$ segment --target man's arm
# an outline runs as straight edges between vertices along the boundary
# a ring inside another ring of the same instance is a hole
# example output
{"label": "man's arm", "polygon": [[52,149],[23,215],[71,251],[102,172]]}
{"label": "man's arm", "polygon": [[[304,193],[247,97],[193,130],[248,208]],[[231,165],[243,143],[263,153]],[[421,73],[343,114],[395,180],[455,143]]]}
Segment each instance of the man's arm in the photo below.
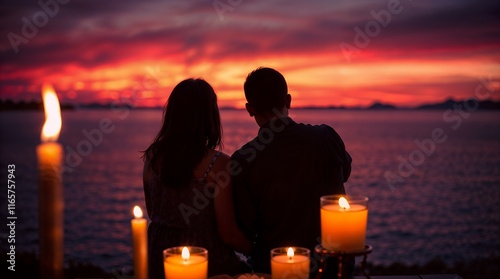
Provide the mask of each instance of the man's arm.
{"label": "man's arm", "polygon": [[327,125],[322,125],[327,131],[328,138],[329,138],[328,142],[330,143],[331,147],[330,147],[340,161],[342,165],[342,176],[343,174],[342,181],[346,183],[349,177],[350,177],[351,171],[352,158],[346,149],[343,141],[339,134],[331,127]]}
{"label": "man's arm", "polygon": [[[345,150],[345,146],[344,148],[345,158],[343,169],[343,176],[344,182],[347,182],[348,178],[350,177],[351,171],[352,158],[349,153]],[[343,142],[342,143],[343,145]]]}
{"label": "man's arm", "polygon": [[231,173],[233,181],[233,195],[236,220],[239,227],[248,239],[253,242],[255,238],[256,228],[255,230],[256,210],[252,197],[248,174],[248,166],[244,160],[235,153],[231,158]]}

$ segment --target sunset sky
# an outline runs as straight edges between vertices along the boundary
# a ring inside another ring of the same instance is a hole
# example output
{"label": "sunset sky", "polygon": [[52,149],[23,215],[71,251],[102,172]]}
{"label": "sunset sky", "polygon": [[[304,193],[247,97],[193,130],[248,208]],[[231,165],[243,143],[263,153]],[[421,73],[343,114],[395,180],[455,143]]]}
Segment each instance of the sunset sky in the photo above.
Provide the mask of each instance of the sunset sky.
{"label": "sunset sky", "polygon": [[216,0],[183,1],[179,0],[124,0],[116,1],[76,0],[3,1],[1,9],[0,74],[0,99],[27,100],[41,100],[40,89],[44,81],[53,83],[62,103],[104,103],[120,100],[136,106],[162,106],[175,84],[188,77],[200,77],[206,79],[218,93],[220,106],[242,107],[245,102],[242,88],[246,75],[259,66],[273,67],[282,72],[288,82],[294,106],[367,105],[377,101],[403,106],[443,101],[448,98],[462,99],[474,97],[481,78],[487,80],[492,99],[500,100],[500,2],[487,0],[400,0],[316,0],[312,1]]}

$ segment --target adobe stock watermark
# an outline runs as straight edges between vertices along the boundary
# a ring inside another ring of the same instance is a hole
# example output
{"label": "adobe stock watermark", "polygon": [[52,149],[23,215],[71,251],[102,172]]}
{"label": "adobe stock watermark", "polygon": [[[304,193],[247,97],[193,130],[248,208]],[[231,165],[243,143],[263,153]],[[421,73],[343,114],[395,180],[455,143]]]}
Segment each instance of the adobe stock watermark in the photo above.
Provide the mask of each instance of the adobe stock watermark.
{"label": "adobe stock watermark", "polygon": [[232,12],[234,11],[236,7],[240,6],[244,1],[245,0],[213,0],[212,4],[220,20],[220,21],[224,21],[224,14],[227,12]]}
{"label": "adobe stock watermark", "polygon": [[230,171],[230,164],[228,164],[225,171],[223,170],[216,172],[218,173],[209,172],[208,176],[217,183],[211,182],[207,182],[203,187],[203,191],[197,188],[193,188],[192,190],[194,194],[191,205],[187,205],[186,203],[181,203],[177,206],[186,224],[188,225],[190,224],[192,215],[197,215],[208,206],[210,205],[210,199],[214,199],[220,192],[220,190],[228,186],[231,180],[229,175]]}
{"label": "adobe stock watermark", "polygon": [[58,14],[60,10],[60,5],[64,5],[70,2],[70,0],[48,0],[44,2],[43,0],[39,0],[38,5],[40,6],[40,10],[36,11],[31,17],[31,19],[26,16],[21,18],[23,25],[19,34],[12,32],[7,33],[7,37],[15,53],[19,53],[19,44],[26,44],[38,34],[40,28],[45,27],[48,23],[50,18],[54,18]]}
{"label": "adobe stock watermark", "polygon": [[[66,145],[65,152],[65,158],[62,170],[63,174],[73,172],[74,168],[78,167],[82,162],[84,158],[89,156],[93,152],[94,148],[102,144],[104,140],[105,135],[113,132],[116,127],[111,118],[101,118],[98,124],[98,127],[90,130],[82,129],[81,131],[83,138],[73,147],[69,145]],[[146,67],[147,74],[143,78],[139,87],[132,90],[132,94],[129,96],[122,96],[111,103],[110,110],[116,113],[119,120],[125,120],[129,115],[130,109],[134,107],[137,102],[141,98],[138,93],[142,90],[153,90],[158,88],[160,84],[160,75],[159,66],[154,67],[156,68]]]}
{"label": "adobe stock watermark", "polygon": [[372,9],[370,13],[373,19],[367,22],[364,27],[364,32],[360,27],[356,26],[353,29],[355,33],[353,40],[353,45],[345,42],[340,42],[339,46],[345,58],[350,63],[352,59],[352,55],[360,53],[362,49],[368,47],[372,39],[380,35],[382,28],[385,28],[391,23],[393,15],[398,15],[405,9],[399,0],[389,0],[387,3],[387,9],[383,9],[378,11],[378,12]]}
{"label": "adobe stock watermark", "polygon": [[[239,175],[243,170],[237,161],[233,160],[230,160],[223,170],[216,172],[218,173],[209,172],[209,176],[218,183],[208,183],[203,187],[203,191],[196,188],[192,189],[194,194],[191,205],[180,203],[178,208],[186,224],[190,224],[190,219],[193,215],[197,215],[210,204],[209,199],[214,199],[220,192],[220,190],[228,186],[231,180],[230,175]],[[247,162],[251,162],[256,158],[257,152],[263,150],[270,143],[274,140],[275,133],[282,131],[289,122],[288,118],[283,118],[283,115],[277,110],[273,108],[273,113],[277,118],[272,119],[268,128],[261,128],[257,137],[259,142],[255,141],[250,142],[251,148],[244,150],[240,150],[240,155],[245,156],[244,158]]]}
{"label": "adobe stock watermark", "polygon": [[[416,146],[406,157],[400,155],[397,157],[399,164],[396,172],[386,171],[383,176],[392,192],[397,184],[404,183],[406,178],[410,177],[415,172],[416,168],[424,164],[427,158],[434,154],[438,145],[447,141],[448,135],[444,128],[436,127],[431,132],[429,138],[413,140]],[[460,128],[464,120],[469,118],[473,112],[479,108],[479,101],[487,99],[495,92],[494,81],[490,74],[487,78],[479,77],[479,82],[476,86],[474,95],[460,103],[455,104],[452,109],[447,110],[443,113],[442,118],[444,123],[449,125],[450,130],[456,130]]]}
{"label": "adobe stock watermark", "polygon": [[[179,203],[178,208],[186,224],[190,223],[192,217],[197,215],[210,205],[210,199],[214,199],[220,192],[220,190],[228,186],[231,180],[231,176],[239,175],[243,170],[238,161],[231,159],[226,165],[224,170],[221,170],[216,173],[209,172],[209,176],[218,183],[208,183],[204,185],[203,189],[193,188],[192,203],[189,205],[185,203]],[[260,128],[256,140],[249,142],[250,148],[239,151],[239,155],[242,156],[241,160],[249,163],[256,159],[257,153],[265,149],[274,139],[276,134],[284,130],[289,121],[284,115],[274,108],[273,113],[276,117],[271,120],[269,127]],[[307,272],[323,272],[326,264],[324,257],[311,250],[310,267]],[[292,278],[302,277],[304,270],[295,270],[297,271],[287,274]],[[320,235],[316,239],[318,244],[323,241]],[[328,238],[327,242],[331,242]]]}

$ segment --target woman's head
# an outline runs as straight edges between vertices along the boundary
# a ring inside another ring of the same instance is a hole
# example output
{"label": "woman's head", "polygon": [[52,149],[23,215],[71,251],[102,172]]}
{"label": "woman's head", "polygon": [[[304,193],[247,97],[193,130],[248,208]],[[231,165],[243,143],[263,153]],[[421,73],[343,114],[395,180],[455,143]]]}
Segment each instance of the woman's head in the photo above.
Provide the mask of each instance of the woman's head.
{"label": "woman's head", "polygon": [[217,97],[212,87],[204,79],[194,79],[190,78],[183,81],[174,87],[166,104],[164,112],[163,127],[165,129],[164,136],[183,138],[187,141],[194,141],[198,143],[203,143],[206,147],[215,148],[219,146],[221,141],[221,128],[220,117],[217,102]]}
{"label": "woman's head", "polygon": [[190,78],[182,81],[174,87],[165,106],[163,114],[163,125],[153,143],[146,151],[154,167],[159,163],[160,178],[165,185],[174,186],[181,186],[187,184],[193,177],[193,170],[199,163],[206,153],[208,148],[217,149],[221,144],[222,132],[216,94],[211,86],[204,79],[194,79]]}

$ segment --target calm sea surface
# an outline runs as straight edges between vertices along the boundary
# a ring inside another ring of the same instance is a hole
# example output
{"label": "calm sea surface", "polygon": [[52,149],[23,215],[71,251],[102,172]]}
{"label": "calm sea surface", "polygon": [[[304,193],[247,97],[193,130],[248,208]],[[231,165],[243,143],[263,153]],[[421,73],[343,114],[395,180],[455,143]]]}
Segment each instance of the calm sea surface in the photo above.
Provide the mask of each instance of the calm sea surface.
{"label": "calm sea surface", "polygon": [[[500,254],[500,111],[475,111],[465,118],[457,114],[444,115],[444,111],[354,111],[332,110],[293,110],[291,116],[297,121],[315,124],[326,123],[335,128],[343,139],[353,159],[352,175],[346,186],[348,193],[365,195],[370,198],[367,243],[373,245],[373,252],[368,258],[370,262],[387,264],[397,261],[408,263],[423,263],[437,256],[448,262],[474,259]],[[141,153],[150,143],[160,127],[162,112],[158,110],[136,110],[116,112],[105,110],[63,111],[63,126],[59,141],[65,147],[67,171],[64,175],[65,207],[65,258],[93,262],[108,270],[130,269],[132,265],[130,222],[133,206],[137,204],[145,209],[143,198]],[[38,251],[38,217],[36,147],[40,140],[40,131],[43,121],[43,112],[0,112],[0,155],[1,179],[7,180],[7,164],[16,164],[16,251]],[[256,135],[258,127],[244,111],[221,111],[224,131],[224,151],[229,154]],[[99,129],[99,121],[108,118],[114,131],[102,134],[102,141],[89,145],[85,133]],[[0,217],[5,223],[7,211],[5,183],[2,183]],[[7,231],[5,227],[1,231],[2,254],[6,248]],[[77,153],[90,145],[82,154]]]}

